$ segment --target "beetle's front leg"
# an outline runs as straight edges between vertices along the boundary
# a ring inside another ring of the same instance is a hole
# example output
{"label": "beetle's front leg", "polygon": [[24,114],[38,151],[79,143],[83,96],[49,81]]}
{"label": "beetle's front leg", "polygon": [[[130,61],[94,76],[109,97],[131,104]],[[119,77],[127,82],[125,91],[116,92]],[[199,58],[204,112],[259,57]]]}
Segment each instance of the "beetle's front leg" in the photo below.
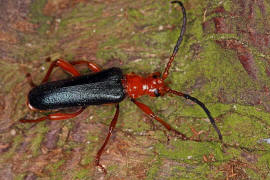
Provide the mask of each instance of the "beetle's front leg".
{"label": "beetle's front leg", "polygon": [[173,128],[167,123],[163,120],[154,114],[150,108],[146,105],[134,99],[131,99],[131,101],[137,105],[141,110],[152,118],[156,119],[159,123],[160,123],[168,130],[173,132],[177,135],[183,140],[188,140],[189,138],[184,134],[178,131]]}

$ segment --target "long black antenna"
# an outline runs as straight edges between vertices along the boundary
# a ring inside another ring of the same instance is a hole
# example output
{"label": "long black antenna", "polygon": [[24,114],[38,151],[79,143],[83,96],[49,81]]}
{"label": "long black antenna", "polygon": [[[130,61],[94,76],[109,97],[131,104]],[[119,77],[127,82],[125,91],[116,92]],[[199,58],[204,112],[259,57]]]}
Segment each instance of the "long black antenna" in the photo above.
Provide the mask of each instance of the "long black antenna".
{"label": "long black antenna", "polygon": [[200,106],[201,106],[203,110],[204,110],[208,117],[211,123],[216,131],[218,135],[220,140],[222,141],[223,138],[222,137],[221,133],[219,129],[216,125],[215,121],[214,121],[213,117],[212,117],[210,112],[207,108],[202,102],[195,98],[187,94],[183,94],[183,97],[190,100],[194,102]]}
{"label": "long black antenna", "polygon": [[186,99],[188,99],[196,103],[197,104],[204,110],[208,117],[212,125],[217,133],[219,137],[219,138],[221,142],[223,138],[221,133],[218,127],[217,127],[213,117],[212,116],[210,112],[207,108],[202,102],[195,98],[187,94],[182,93],[171,89],[168,89],[167,92],[180,96],[182,96]]}
{"label": "long black antenna", "polygon": [[186,29],[186,21],[187,21],[185,8],[184,7],[182,3],[183,2],[177,1],[173,1],[170,3],[177,3],[181,6],[183,14],[183,22],[181,30],[180,35],[175,46],[172,54],[163,74],[162,78],[164,81],[167,77],[169,73],[169,70],[174,59],[174,58],[177,53],[179,49],[179,47],[183,39],[184,34]]}
{"label": "long black antenna", "polygon": [[183,14],[183,22],[181,30],[180,35],[174,48],[172,56],[175,56],[179,49],[179,47],[183,39],[183,36],[185,32],[186,28],[186,12],[184,7],[182,3],[183,2],[177,1],[173,1],[170,3],[177,3],[181,6]]}

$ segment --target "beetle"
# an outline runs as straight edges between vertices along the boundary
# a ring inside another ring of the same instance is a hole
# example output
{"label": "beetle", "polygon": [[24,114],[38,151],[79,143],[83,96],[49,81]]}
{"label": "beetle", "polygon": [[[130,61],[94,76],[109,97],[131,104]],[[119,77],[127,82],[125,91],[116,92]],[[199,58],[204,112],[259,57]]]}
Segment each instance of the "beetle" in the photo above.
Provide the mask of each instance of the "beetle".
{"label": "beetle", "polygon": [[[166,122],[153,113],[151,109],[148,106],[137,100],[141,96],[147,96],[156,97],[163,96],[168,93],[183,97],[192,101],[199,105],[205,112],[218,135],[220,141],[222,142],[222,135],[214,120],[206,106],[199,100],[187,94],[174,90],[170,89],[165,81],[169,74],[169,71],[181,44],[186,27],[186,12],[183,4],[179,1],[173,1],[170,3],[178,3],[182,10],[183,16],[183,20],[180,34],[175,46],[172,54],[163,73],[157,72],[151,74],[147,76],[143,76],[132,73],[128,74],[124,74],[120,68],[114,67],[104,70],[94,63],[82,60],[68,62],[62,59],[59,59],[52,62],[42,82],[38,87],[33,82],[30,74],[28,74],[28,79],[33,88],[28,95],[27,105],[31,110],[42,111],[58,110],[64,108],[79,107],[79,110],[73,113],[65,113],[57,112],[35,119],[21,119],[20,121],[24,123],[37,122],[48,120],[60,120],[72,118],[83,112],[86,107],[91,105],[114,104],[116,108],[115,114],[111,122],[105,141],[97,153],[95,161],[96,166],[100,167],[106,174],[106,170],[100,163],[100,158],[105,148],[116,125],[119,114],[119,103],[126,97],[130,98],[132,102],[146,114],[160,123],[169,131],[173,132],[183,140],[193,140],[172,127]],[[67,79],[48,82],[50,75],[55,67],[59,67],[73,76]],[[94,72],[92,74],[82,75],[73,67],[79,64],[87,65],[89,69]]]}

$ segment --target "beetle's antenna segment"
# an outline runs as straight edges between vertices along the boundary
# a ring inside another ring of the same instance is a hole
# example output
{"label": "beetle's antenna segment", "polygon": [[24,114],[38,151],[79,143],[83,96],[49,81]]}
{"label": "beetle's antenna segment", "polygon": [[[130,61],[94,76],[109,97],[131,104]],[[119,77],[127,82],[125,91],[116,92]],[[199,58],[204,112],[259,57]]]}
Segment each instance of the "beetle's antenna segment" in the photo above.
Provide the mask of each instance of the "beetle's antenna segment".
{"label": "beetle's antenna segment", "polygon": [[218,135],[221,142],[222,142],[222,135],[218,127],[217,127],[213,117],[212,116],[210,112],[207,108],[202,102],[195,98],[187,94],[182,93],[171,89],[167,89],[167,92],[180,96],[185,97],[183,98],[188,99],[194,102],[200,106],[204,110],[208,117],[210,121]]}
{"label": "beetle's antenna segment", "polygon": [[186,26],[186,12],[184,7],[182,3],[183,2],[177,1],[173,1],[170,3],[177,3],[181,6],[183,14],[183,22],[181,30],[180,35],[175,46],[172,54],[168,63],[162,76],[162,78],[164,81],[167,77],[169,73],[169,70],[174,59],[177,52],[178,52],[179,48],[180,45],[183,39],[183,36],[185,32]]}

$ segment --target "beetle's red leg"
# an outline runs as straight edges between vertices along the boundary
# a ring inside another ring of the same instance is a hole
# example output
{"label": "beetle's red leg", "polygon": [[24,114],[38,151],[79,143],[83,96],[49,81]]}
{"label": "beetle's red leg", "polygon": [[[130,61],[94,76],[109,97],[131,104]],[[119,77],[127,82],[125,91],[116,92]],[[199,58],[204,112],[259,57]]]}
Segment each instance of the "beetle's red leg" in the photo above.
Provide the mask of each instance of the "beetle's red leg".
{"label": "beetle's red leg", "polygon": [[56,113],[50,114],[46,116],[33,120],[29,119],[22,119],[19,121],[23,123],[27,123],[38,122],[43,121],[47,119],[50,120],[60,120],[69,119],[77,116],[84,111],[85,108],[83,106],[79,111],[72,113]]}
{"label": "beetle's red leg", "polygon": [[57,66],[61,67],[62,69],[68,72],[72,75],[75,76],[79,76],[80,74],[70,63],[61,59],[59,59],[54,61],[53,61],[50,66],[47,72],[47,73],[44,78],[42,82],[43,83],[47,82],[51,73],[53,69]]}
{"label": "beetle's red leg", "polygon": [[99,150],[96,156],[96,161],[95,159],[96,166],[100,167],[105,174],[107,173],[105,168],[100,164],[100,158],[102,154],[103,153],[106,146],[114,129],[116,125],[119,114],[119,104],[116,104],[116,110],[113,120],[111,122],[109,129],[109,131],[105,140],[105,141],[102,146]]}
{"label": "beetle's red leg", "polygon": [[80,61],[71,61],[70,64],[74,65],[83,64],[87,65],[90,70],[94,72],[98,72],[101,71],[101,68],[96,64],[95,63],[83,60],[78,60]]}
{"label": "beetle's red leg", "polygon": [[27,73],[26,76],[28,82],[32,88],[36,87],[37,86],[33,81],[32,77],[30,73]]}
{"label": "beetle's red leg", "polygon": [[[48,81],[49,77],[51,74],[53,69],[57,66],[61,67],[64,70],[68,72],[72,75],[75,76],[79,76],[80,74],[70,63],[65,61],[61,59],[60,59],[53,61],[50,66],[45,76],[42,81],[42,83],[44,83]],[[31,87],[36,87],[37,85],[33,82],[32,77],[30,73],[29,73],[25,75],[27,76],[26,77]]]}
{"label": "beetle's red leg", "polygon": [[163,120],[161,119],[153,113],[151,109],[146,105],[142,103],[137,101],[134,99],[132,99],[132,102],[136,104],[141,110],[152,118],[156,119],[159,122],[164,126],[167,130],[172,131],[178,135],[183,140],[188,140],[189,138],[187,136],[180,132],[174,129],[167,123]]}

